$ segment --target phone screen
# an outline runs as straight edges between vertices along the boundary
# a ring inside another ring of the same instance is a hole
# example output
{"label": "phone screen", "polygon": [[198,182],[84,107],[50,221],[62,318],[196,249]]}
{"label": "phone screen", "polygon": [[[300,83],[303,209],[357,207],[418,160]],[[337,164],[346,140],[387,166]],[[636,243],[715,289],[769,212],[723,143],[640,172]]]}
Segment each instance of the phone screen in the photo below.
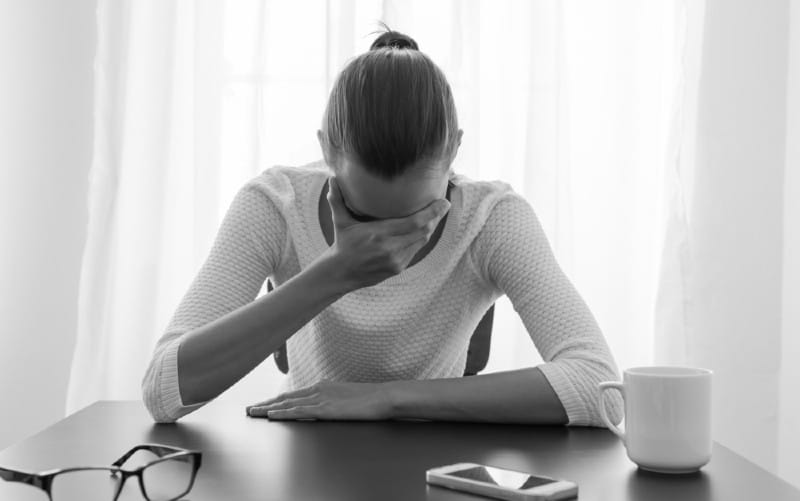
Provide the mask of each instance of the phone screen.
{"label": "phone screen", "polygon": [[542,485],[553,483],[557,481],[552,479],[539,477],[520,472],[512,471],[486,466],[477,466],[461,470],[453,471],[446,474],[448,475],[486,483],[512,489],[523,490]]}

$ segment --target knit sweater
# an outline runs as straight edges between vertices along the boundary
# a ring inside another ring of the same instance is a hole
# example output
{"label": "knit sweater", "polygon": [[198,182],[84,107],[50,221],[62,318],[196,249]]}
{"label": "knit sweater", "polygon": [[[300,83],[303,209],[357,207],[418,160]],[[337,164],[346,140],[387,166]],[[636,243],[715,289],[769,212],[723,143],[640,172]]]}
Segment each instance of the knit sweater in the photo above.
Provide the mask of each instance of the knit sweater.
{"label": "knit sweater", "polygon": [[[324,309],[286,341],[290,369],[285,389],[303,388],[321,380],[364,382],[462,377],[470,336],[486,311],[501,295],[507,295],[545,363],[537,365],[563,404],[570,425],[603,426],[599,411],[599,381],[620,380],[617,365],[592,313],[556,261],[545,234],[530,204],[505,181],[477,181],[451,171],[451,205],[440,240],[420,261],[380,283],[350,292]],[[184,405],[179,389],[177,354],[183,335],[255,300],[267,277],[277,287],[305,268],[328,248],[319,222],[318,201],[331,170],[322,160],[301,166],[273,166],[246,182],[236,193],[224,217],[209,254],[180,303],[155,349],[142,381],[143,402],[156,422],[173,422],[208,402]],[[609,417],[616,423],[621,419],[622,401],[615,391],[607,395]]]}

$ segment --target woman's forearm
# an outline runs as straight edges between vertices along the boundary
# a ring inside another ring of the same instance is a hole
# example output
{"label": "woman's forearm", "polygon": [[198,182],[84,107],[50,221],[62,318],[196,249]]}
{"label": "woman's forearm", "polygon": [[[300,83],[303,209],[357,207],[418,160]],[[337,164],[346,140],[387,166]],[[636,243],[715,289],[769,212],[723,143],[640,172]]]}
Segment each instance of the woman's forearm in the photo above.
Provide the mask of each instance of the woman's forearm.
{"label": "woman's forearm", "polygon": [[539,424],[564,424],[568,422],[567,415],[558,397],[541,371],[536,367],[465,377],[425,380],[394,381],[387,384],[392,404],[391,416],[396,419],[423,419],[451,421]]}
{"label": "woman's forearm", "polygon": [[178,349],[178,374],[181,399],[185,405],[209,401],[223,392],[247,374],[274,352],[293,334],[324,309],[352,290],[353,286],[338,276],[337,265],[324,254],[307,268],[267,294],[209,323],[184,334]]}

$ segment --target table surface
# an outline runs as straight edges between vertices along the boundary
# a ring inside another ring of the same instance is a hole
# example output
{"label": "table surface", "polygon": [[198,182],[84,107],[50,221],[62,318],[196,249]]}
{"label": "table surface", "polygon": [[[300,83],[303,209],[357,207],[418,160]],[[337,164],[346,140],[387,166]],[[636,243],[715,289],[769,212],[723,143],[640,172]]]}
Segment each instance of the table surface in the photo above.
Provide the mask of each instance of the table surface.
{"label": "table surface", "polygon": [[[716,442],[711,461],[697,473],[677,477],[641,471],[628,458],[621,442],[606,429],[582,427],[509,425],[412,421],[359,422],[307,421],[273,421],[245,416],[244,406],[215,401],[172,424],[155,424],[139,401],[99,401],[58,422],[43,431],[0,452],[0,466],[31,471],[70,466],[107,465],[137,443],[153,442],[203,450],[203,463],[192,491],[184,498],[191,501],[217,500],[405,500],[476,501],[489,499],[425,484],[426,469],[461,462],[474,462],[574,481],[579,485],[579,500],[648,500],[800,500],[800,490]],[[128,481],[120,499],[142,499],[135,481]]]}

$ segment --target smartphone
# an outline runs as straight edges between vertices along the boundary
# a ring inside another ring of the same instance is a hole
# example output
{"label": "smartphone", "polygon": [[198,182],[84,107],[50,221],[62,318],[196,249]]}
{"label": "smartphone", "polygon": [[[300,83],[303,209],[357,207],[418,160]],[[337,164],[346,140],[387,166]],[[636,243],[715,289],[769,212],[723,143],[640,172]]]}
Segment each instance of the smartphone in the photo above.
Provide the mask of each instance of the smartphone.
{"label": "smartphone", "polygon": [[476,494],[511,501],[543,501],[569,499],[578,496],[578,485],[572,482],[489,466],[472,463],[460,463],[451,465],[434,468],[427,470],[426,477],[427,483]]}

